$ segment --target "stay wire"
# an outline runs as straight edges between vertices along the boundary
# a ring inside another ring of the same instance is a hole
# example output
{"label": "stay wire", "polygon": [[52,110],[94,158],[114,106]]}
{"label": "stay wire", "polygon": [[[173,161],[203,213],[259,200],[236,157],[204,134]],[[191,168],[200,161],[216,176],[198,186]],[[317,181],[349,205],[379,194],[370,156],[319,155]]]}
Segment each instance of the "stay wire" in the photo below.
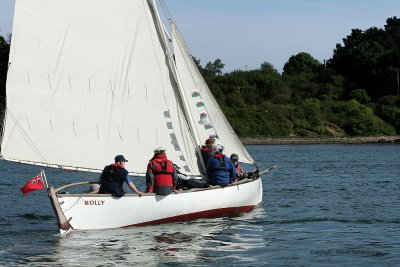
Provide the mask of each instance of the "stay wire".
{"label": "stay wire", "polygon": [[48,165],[49,165],[47,161],[43,155],[40,151],[36,146],[32,139],[29,138],[29,136],[23,128],[15,116],[14,116],[9,108],[7,108],[7,112],[18,127],[20,130],[23,138],[28,144],[36,155],[45,163]]}

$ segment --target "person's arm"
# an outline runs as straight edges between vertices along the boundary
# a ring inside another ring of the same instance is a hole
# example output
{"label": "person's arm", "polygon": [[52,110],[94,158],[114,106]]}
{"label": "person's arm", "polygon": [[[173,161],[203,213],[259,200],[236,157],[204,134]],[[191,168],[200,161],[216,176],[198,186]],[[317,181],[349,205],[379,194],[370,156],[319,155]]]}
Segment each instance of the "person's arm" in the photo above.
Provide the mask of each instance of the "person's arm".
{"label": "person's arm", "polygon": [[132,181],[129,175],[130,174],[127,174],[126,181],[130,188],[140,196],[143,195],[143,192],[142,192],[137,189],[135,185]]}
{"label": "person's arm", "polygon": [[144,195],[142,194],[144,193],[138,190],[133,182],[131,182],[130,184],[129,182],[129,187],[134,191],[140,196]]}

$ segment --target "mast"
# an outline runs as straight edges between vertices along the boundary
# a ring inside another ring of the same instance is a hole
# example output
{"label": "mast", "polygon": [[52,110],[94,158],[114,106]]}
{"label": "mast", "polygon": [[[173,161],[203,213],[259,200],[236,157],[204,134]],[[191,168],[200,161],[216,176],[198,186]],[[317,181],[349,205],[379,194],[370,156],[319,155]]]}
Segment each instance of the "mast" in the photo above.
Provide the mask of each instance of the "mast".
{"label": "mast", "polygon": [[196,147],[196,152],[199,158],[200,165],[202,170],[205,175],[206,171],[206,166],[205,166],[201,151],[201,143],[196,129],[195,124],[191,115],[187,100],[184,93],[182,84],[179,77],[175,64],[174,64],[172,55],[167,41],[166,32],[157,9],[156,5],[155,0],[151,0],[152,5],[155,13],[159,31],[160,31],[161,35],[169,61],[169,65],[171,66],[171,69],[176,81],[178,89],[179,94],[181,98],[183,104],[185,116],[193,136]]}

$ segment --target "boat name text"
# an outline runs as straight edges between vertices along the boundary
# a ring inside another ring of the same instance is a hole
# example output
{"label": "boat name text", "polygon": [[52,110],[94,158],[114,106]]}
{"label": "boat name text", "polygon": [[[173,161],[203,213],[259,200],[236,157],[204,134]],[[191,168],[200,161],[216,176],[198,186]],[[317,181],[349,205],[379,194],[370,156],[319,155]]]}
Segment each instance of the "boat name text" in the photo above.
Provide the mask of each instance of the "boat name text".
{"label": "boat name text", "polygon": [[96,205],[94,206],[100,205],[104,205],[105,201],[106,200],[85,200],[84,203],[84,205]]}

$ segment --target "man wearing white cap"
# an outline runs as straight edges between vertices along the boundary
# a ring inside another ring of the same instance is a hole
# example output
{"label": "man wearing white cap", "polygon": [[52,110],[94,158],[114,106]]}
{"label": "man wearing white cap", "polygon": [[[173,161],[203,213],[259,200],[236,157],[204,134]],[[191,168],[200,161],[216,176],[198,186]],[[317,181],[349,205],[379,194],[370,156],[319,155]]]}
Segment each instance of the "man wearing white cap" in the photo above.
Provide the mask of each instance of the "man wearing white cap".
{"label": "man wearing white cap", "polygon": [[174,183],[178,178],[172,161],[168,160],[166,153],[166,149],[163,147],[159,147],[154,150],[154,154],[153,158],[149,162],[147,167],[146,178],[146,184],[147,186],[146,193],[154,193],[165,196],[169,194],[174,191]]}

